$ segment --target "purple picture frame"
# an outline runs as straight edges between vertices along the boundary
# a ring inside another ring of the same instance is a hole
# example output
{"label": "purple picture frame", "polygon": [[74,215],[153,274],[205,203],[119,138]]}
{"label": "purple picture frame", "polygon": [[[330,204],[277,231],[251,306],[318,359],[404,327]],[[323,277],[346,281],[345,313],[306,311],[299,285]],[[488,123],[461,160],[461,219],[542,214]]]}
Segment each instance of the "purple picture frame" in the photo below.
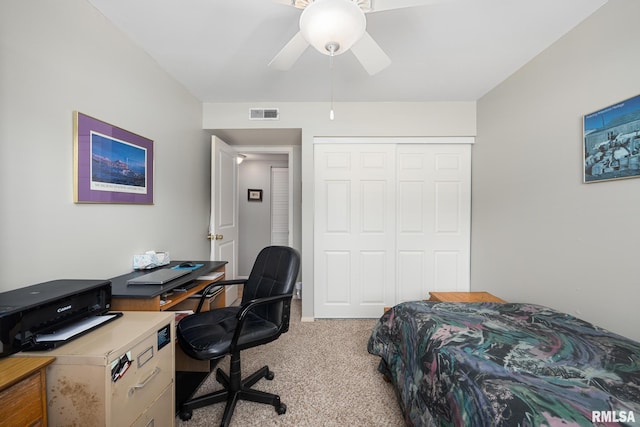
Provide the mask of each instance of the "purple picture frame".
{"label": "purple picture frame", "polygon": [[153,204],[153,141],[141,136],[78,112],[74,112],[74,203]]}

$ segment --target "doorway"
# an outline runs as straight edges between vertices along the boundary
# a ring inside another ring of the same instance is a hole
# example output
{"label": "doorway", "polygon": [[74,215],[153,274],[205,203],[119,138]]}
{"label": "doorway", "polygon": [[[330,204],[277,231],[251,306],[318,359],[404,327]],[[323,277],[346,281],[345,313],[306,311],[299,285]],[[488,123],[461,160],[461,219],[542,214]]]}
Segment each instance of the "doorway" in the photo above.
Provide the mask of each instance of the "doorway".
{"label": "doorway", "polygon": [[[279,160],[284,160],[289,172],[287,181],[288,191],[288,227],[287,245],[301,251],[302,241],[302,209],[301,205],[302,189],[301,166],[302,158],[301,141],[302,143],[301,128],[257,129],[216,129],[210,130],[212,134],[222,139],[234,149],[236,153],[246,156],[237,169],[241,169],[244,163],[264,156],[266,158],[278,156]],[[246,188],[236,190],[239,201],[247,202],[248,195]],[[248,271],[237,270],[238,275],[241,279],[243,274],[248,275]],[[243,251],[243,244],[238,242],[238,251]],[[262,181],[255,189],[264,189]],[[251,265],[257,254],[257,251],[251,257]],[[265,194],[263,190],[263,199],[262,206],[265,206]],[[257,203],[252,205],[254,209],[261,205]],[[246,229],[242,236],[247,237]],[[267,216],[266,221],[270,221]]]}
{"label": "doorway", "polygon": [[275,244],[292,246],[291,231],[291,190],[289,184],[291,176],[289,165],[289,153],[256,153],[238,149],[239,153],[245,156],[238,169],[238,190],[239,194],[238,219],[239,228],[238,243],[238,277],[248,277],[257,254],[264,247]]}

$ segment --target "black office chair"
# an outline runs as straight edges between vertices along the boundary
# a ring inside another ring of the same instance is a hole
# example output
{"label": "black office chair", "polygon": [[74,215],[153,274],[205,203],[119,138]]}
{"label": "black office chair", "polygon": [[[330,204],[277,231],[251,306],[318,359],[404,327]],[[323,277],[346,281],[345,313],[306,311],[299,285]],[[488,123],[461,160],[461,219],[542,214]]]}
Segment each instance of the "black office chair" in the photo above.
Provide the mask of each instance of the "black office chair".
{"label": "black office chair", "polygon": [[271,381],[275,376],[266,365],[245,379],[241,378],[240,351],[246,349],[267,343],[276,339],[289,328],[290,306],[292,295],[300,264],[299,254],[290,247],[271,246],[260,250],[248,279],[221,281],[210,286],[244,284],[241,305],[200,312],[206,289],[195,313],[182,319],[177,326],[177,336],[179,344],[186,354],[199,360],[215,360],[231,354],[230,374],[226,375],[221,369],[217,369],[216,379],[225,389],[192,399],[182,404],[178,416],[185,421],[191,419],[193,410],[215,403],[226,401],[226,405],[221,426],[228,426],[238,399],[246,400],[273,405],[279,415],[286,413],[286,405],[280,401],[279,396],[250,388],[263,377]]}

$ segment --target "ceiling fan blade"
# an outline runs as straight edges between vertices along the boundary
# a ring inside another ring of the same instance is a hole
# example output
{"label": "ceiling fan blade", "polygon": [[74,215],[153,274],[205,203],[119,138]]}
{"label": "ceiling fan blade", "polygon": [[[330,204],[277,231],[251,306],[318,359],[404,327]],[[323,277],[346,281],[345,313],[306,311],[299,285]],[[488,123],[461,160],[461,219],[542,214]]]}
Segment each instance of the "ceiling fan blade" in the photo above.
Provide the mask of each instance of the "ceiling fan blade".
{"label": "ceiling fan blade", "polygon": [[289,70],[304,52],[309,45],[300,32],[298,32],[270,62],[268,66],[275,69],[283,71]]}
{"label": "ceiling fan blade", "polygon": [[373,75],[379,72],[391,64],[391,60],[382,49],[366,31],[359,41],[354,44],[351,48],[351,50],[369,74]]}
{"label": "ceiling fan blade", "polygon": [[272,0],[273,2],[290,6],[294,5],[293,4],[292,0]]}
{"label": "ceiling fan blade", "polygon": [[387,10],[404,8],[429,5],[445,2],[450,0],[371,0],[372,4],[371,11],[375,12]]}

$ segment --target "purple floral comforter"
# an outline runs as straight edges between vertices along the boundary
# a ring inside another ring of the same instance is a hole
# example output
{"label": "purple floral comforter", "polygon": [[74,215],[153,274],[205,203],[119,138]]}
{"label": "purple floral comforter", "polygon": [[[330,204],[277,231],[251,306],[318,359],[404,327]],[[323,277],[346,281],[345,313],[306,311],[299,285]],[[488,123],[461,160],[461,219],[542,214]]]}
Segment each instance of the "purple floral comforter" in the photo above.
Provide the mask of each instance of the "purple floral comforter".
{"label": "purple floral comforter", "polygon": [[640,425],[640,343],[609,332],[572,316],[549,308],[530,304],[411,302],[397,305],[382,316],[372,332],[367,351],[382,358],[378,369],[394,383],[407,425],[466,426],[547,426]]}

